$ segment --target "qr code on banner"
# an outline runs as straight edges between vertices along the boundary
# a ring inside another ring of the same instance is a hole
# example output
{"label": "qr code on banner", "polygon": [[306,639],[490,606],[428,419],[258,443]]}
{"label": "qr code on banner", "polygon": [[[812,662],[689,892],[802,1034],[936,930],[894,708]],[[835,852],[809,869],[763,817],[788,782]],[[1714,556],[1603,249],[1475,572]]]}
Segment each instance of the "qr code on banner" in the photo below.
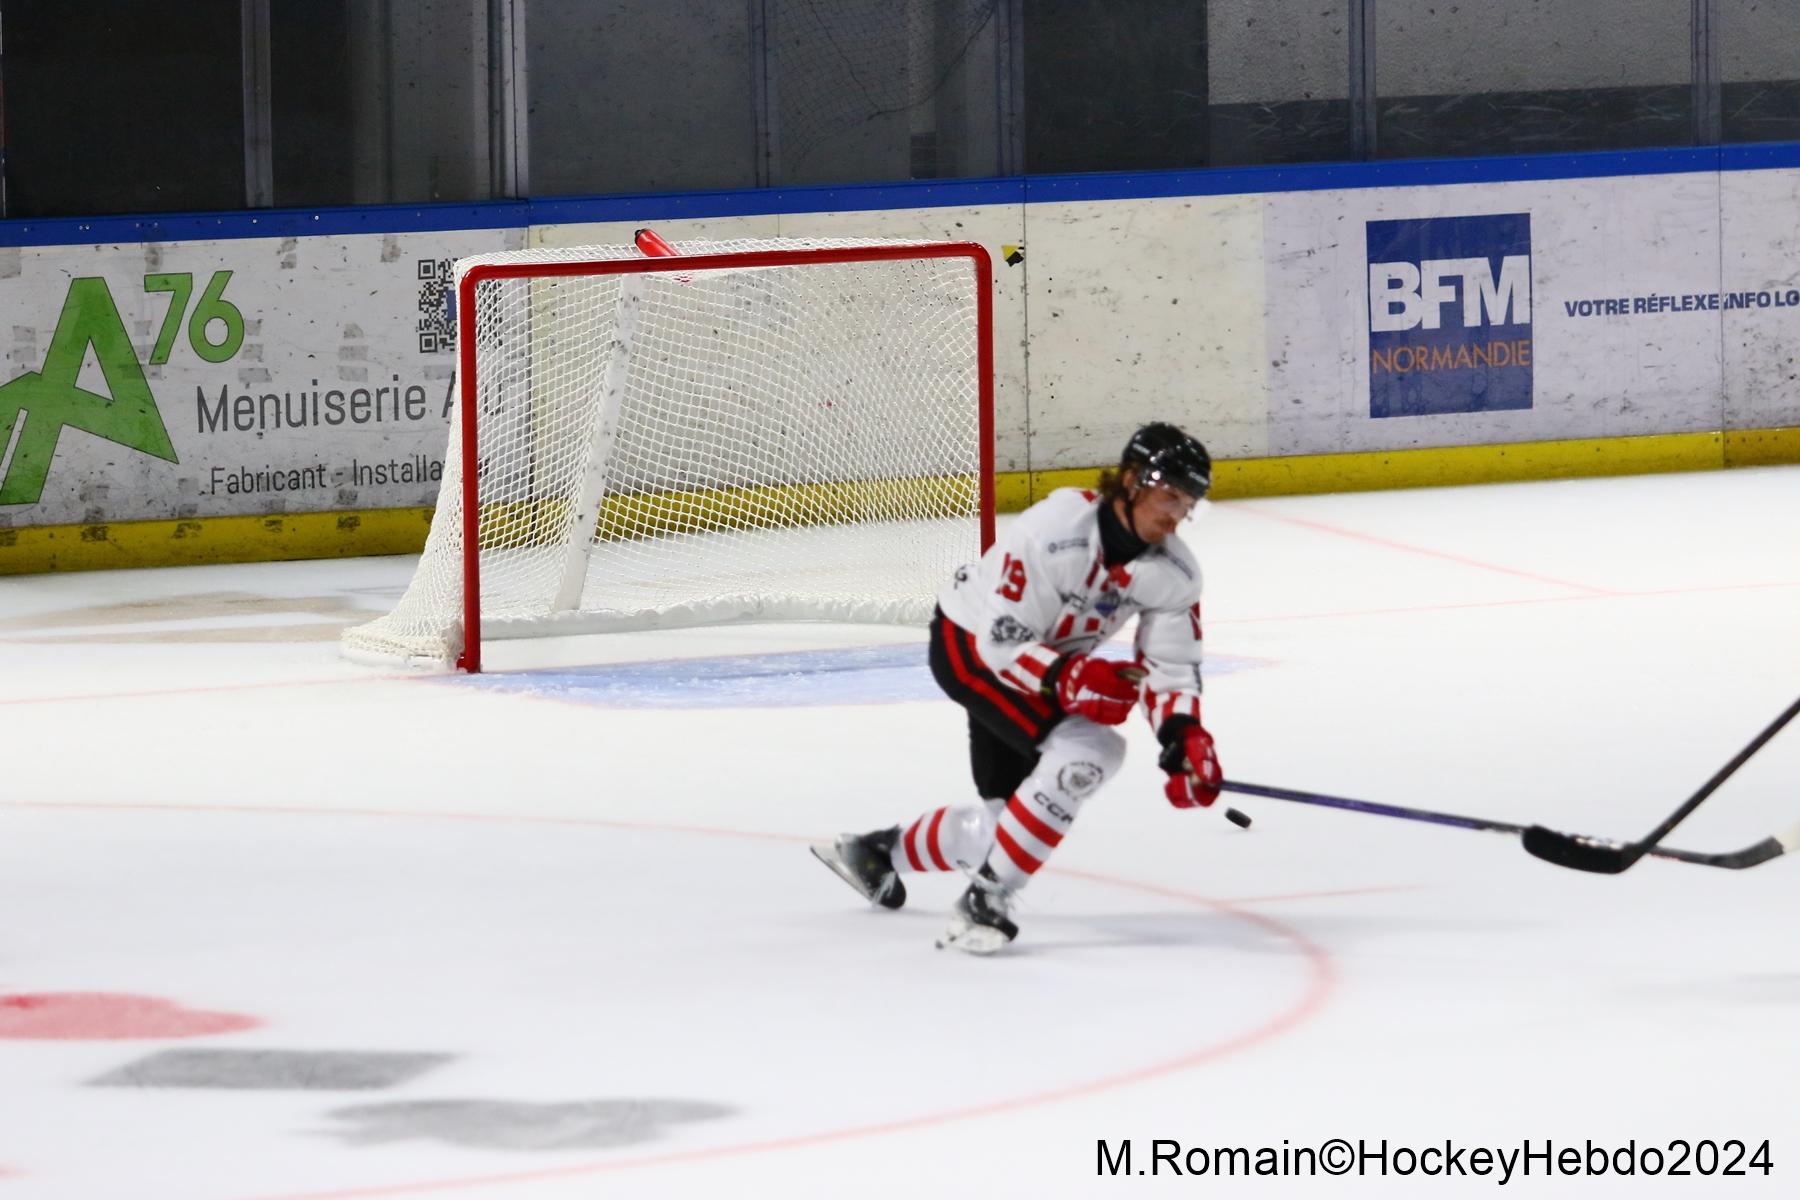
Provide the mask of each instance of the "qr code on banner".
{"label": "qr code on banner", "polygon": [[426,354],[453,351],[456,344],[456,326],[452,303],[453,258],[423,259],[417,261],[417,277],[420,282],[418,304],[419,317],[417,325],[419,352]]}

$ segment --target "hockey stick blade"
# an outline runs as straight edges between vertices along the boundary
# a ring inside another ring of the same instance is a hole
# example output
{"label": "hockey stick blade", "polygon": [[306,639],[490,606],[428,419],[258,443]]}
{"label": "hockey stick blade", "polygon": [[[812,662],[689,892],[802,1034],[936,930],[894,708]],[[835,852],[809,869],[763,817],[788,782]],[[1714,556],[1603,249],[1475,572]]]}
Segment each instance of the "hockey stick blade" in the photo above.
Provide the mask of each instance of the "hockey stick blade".
{"label": "hockey stick blade", "polygon": [[1637,860],[1638,854],[1632,852],[1633,848],[1623,843],[1557,832],[1540,825],[1533,825],[1524,830],[1521,836],[1523,846],[1533,856],[1566,868],[1601,874],[1616,874],[1625,870]]}
{"label": "hockey stick blade", "polygon": [[1755,866],[1784,854],[1796,844],[1800,844],[1800,826],[1785,835],[1766,838],[1743,850],[1715,855],[1717,865],[1730,869],[1743,869]]}
{"label": "hockey stick blade", "polygon": [[[1637,860],[1629,845],[1607,840],[1561,834],[1541,826],[1531,826],[1522,833],[1522,840],[1526,849],[1535,856],[1560,866],[1600,874],[1618,874]],[[1800,844],[1800,825],[1782,835],[1772,836],[1736,851],[1707,853],[1657,846],[1643,852],[1649,856],[1732,870],[1748,869],[1781,856]]]}
{"label": "hockey stick blade", "polygon": [[[1392,818],[1511,835],[1525,835],[1527,827],[1497,820],[1362,800],[1231,780],[1222,783],[1222,790],[1261,797]],[[1736,851],[1711,853],[1660,846],[1651,847],[1645,853],[1652,857],[1723,869],[1740,870],[1753,867],[1800,848],[1800,824],[1791,829]],[[1619,845],[1589,838],[1599,848]]]}
{"label": "hockey stick blade", "polygon": [[[1534,856],[1559,866],[1593,873],[1616,874],[1625,871],[1647,853],[1652,853],[1661,840],[1694,810],[1800,712],[1800,700],[1796,700],[1657,827],[1637,842],[1623,843],[1554,831],[1542,826],[1531,826],[1520,837],[1524,848]],[[1751,853],[1757,848],[1752,846],[1742,853]]]}

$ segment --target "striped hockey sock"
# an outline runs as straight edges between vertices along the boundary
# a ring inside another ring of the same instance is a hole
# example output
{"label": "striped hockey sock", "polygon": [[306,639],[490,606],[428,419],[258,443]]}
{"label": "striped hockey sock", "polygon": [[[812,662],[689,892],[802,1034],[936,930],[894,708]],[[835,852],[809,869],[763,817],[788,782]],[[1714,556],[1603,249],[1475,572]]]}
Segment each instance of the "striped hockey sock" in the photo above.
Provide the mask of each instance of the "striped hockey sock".
{"label": "striped hockey sock", "polygon": [[892,856],[895,868],[902,872],[943,872],[975,869],[986,857],[993,838],[994,817],[985,804],[937,808],[926,813],[905,828]]}
{"label": "striped hockey sock", "polygon": [[1073,813],[1046,800],[1041,793],[1029,793],[1022,789],[1010,798],[1000,813],[995,831],[993,847],[986,860],[987,865],[1004,885],[1013,890],[1023,887],[1042,866],[1049,855],[1061,841],[1073,818]]}

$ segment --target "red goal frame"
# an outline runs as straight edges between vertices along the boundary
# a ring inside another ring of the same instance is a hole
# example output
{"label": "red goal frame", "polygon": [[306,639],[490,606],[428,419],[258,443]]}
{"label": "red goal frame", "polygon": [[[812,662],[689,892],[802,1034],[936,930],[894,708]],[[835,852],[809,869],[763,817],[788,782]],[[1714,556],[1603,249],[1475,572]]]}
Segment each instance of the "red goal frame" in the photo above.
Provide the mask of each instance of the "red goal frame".
{"label": "red goal frame", "polygon": [[907,245],[747,251],[721,254],[565,262],[475,264],[464,273],[458,285],[458,369],[460,380],[463,530],[463,647],[455,665],[471,674],[481,671],[478,470],[476,414],[476,338],[474,334],[476,289],[484,282],[502,279],[693,272],[707,269],[836,264],[938,258],[968,258],[976,276],[980,537],[983,553],[994,541],[994,435],[993,274],[990,254],[972,241]]}

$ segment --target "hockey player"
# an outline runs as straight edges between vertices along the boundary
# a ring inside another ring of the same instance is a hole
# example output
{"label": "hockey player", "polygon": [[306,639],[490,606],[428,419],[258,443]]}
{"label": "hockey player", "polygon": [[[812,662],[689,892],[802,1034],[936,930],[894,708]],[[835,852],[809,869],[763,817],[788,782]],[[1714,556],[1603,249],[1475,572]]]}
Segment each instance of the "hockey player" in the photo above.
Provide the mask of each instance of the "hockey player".
{"label": "hockey player", "polygon": [[[1200,722],[1201,580],[1196,560],[1175,532],[1210,487],[1211,460],[1201,443],[1169,423],[1153,423],[1133,434],[1116,469],[1103,473],[1098,492],[1061,488],[1025,511],[975,564],[961,568],[942,592],[931,628],[930,665],[940,687],[968,712],[971,764],[980,804],[936,808],[910,823],[814,846],[812,852],[871,902],[895,910],[905,902],[904,873],[964,870],[973,881],[955,905],[953,923],[937,944],[979,954],[995,953],[1017,937],[1011,901],[1065,836],[1080,809],[1122,765],[1126,741],[1114,728],[1141,706],[1161,743],[1166,796],[1175,807],[1210,806],[1218,797],[1222,774],[1212,739]],[[1133,616],[1137,617],[1134,661],[1098,657],[1096,649]]]}

